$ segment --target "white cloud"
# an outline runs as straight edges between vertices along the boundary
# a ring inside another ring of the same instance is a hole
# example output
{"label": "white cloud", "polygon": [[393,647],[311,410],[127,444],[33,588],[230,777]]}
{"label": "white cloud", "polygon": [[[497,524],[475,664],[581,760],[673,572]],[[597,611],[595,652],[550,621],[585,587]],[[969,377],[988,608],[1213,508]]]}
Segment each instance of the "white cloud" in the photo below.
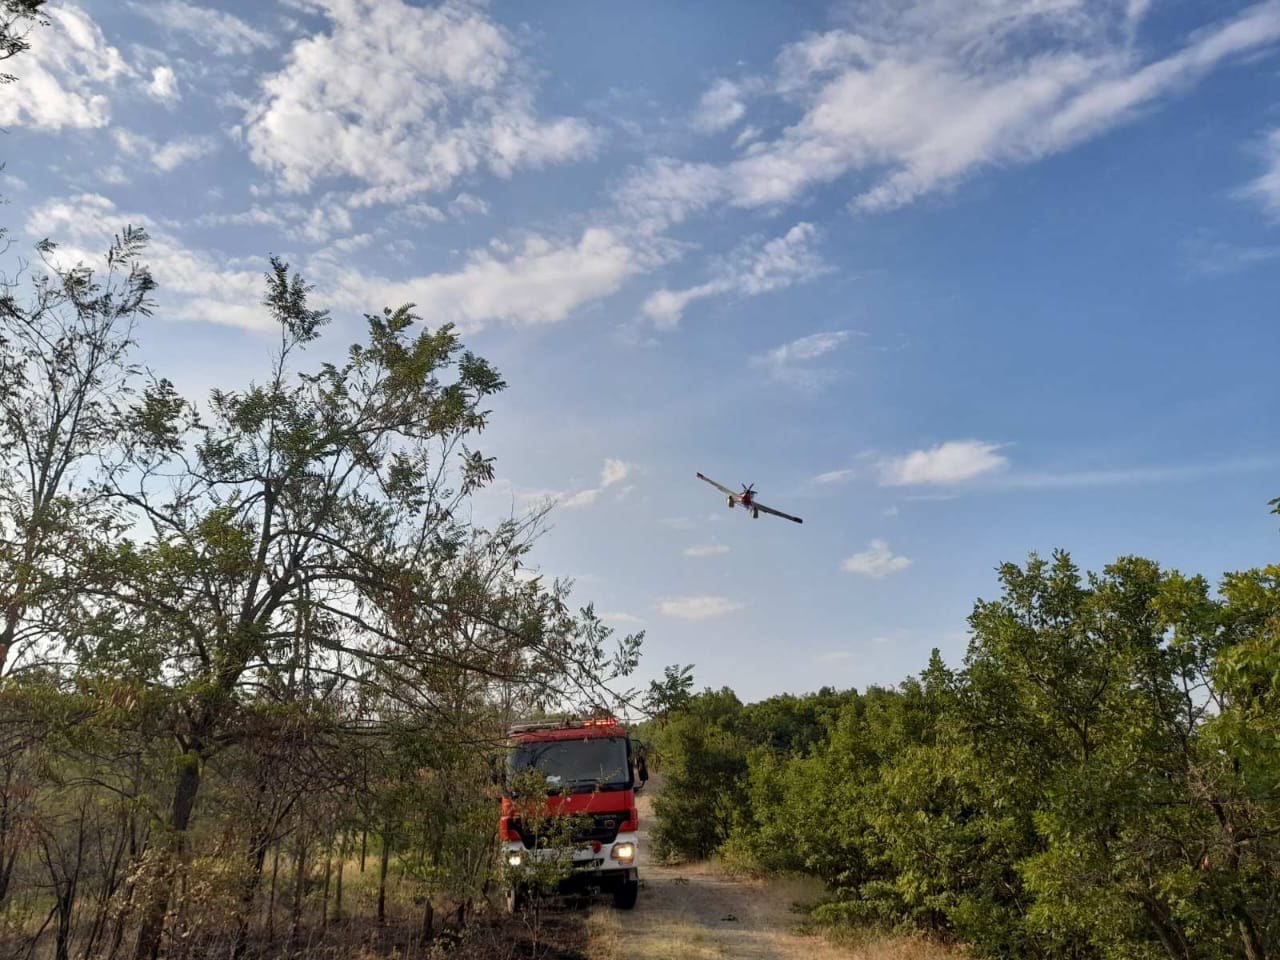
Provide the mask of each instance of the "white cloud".
{"label": "white cloud", "polygon": [[831,371],[812,366],[811,362],[836,350],[853,335],[853,331],[841,330],[808,335],[797,339],[752,358],[753,365],[766,369],[771,379],[797,387],[813,389],[830,381],[834,375]]}
{"label": "white cloud", "polygon": [[[325,243],[337,234],[350,232],[353,228],[352,216],[346,205],[327,195],[306,204],[281,202],[265,207],[256,205],[247,210],[228,213],[202,215],[195,221],[198,226],[251,226],[255,227],[270,226],[281,230],[289,239],[314,243]],[[357,306],[348,301],[347,306],[353,306],[357,309],[369,309],[370,302]]]}
{"label": "white cloud", "polygon": [[518,250],[477,251],[460,270],[395,281],[375,278],[349,270],[340,272],[336,302],[343,307],[366,310],[372,304],[416,303],[419,312],[433,323],[453,322],[466,333],[496,322],[534,325],[562,322],[581,306],[614,294],[628,276],[647,267],[646,257],[627,244],[616,232],[603,228],[587,228],[577,242],[556,243],[539,236],[530,236]]}
{"label": "white cloud", "polygon": [[832,484],[842,482],[855,474],[854,469],[840,469],[837,470],[825,472],[814,477],[814,482],[821,484]]}
{"label": "white cloud", "polygon": [[[607,458],[603,464],[599,486],[569,493],[551,495],[557,502],[559,506],[571,509],[592,506],[607,488],[613,487],[625,480],[631,472],[632,465],[617,458]],[[631,487],[623,487],[619,496],[624,496],[630,491]]]}
{"label": "white cloud", "polygon": [[119,51],[108,43],[96,23],[79,7],[67,4],[43,8],[42,13],[49,18],[49,26],[32,31],[29,38],[31,51],[6,63],[6,71],[18,78],[0,98],[0,126],[27,126],[54,131],[66,128],[99,128],[110,121],[110,103],[107,93],[119,79],[136,76],[133,69],[124,61]]}
{"label": "white cloud", "polygon": [[926,450],[918,450],[901,457],[885,460],[880,463],[880,483],[887,486],[936,485],[959,483],[1004,469],[1008,464],[1007,458],[997,452],[1001,445],[973,440],[947,442]]}
{"label": "white cloud", "polygon": [[220,56],[244,55],[274,46],[274,41],[271,36],[254,28],[234,15],[181,0],[143,0],[130,5],[134,11],[171,31],[188,35],[192,41]]}
{"label": "white cloud", "polygon": [[725,79],[719,79],[702,96],[693,119],[693,127],[703,132],[717,132],[727,129],[735,124],[745,115],[746,109],[743,100],[745,91],[743,86]]}
{"label": "white cloud", "polygon": [[[861,191],[853,202],[863,210],[889,209],[955,184],[985,168],[1030,162],[1072,147],[1134,118],[1141,110],[1183,90],[1220,65],[1280,41],[1280,4],[1267,0],[1193,33],[1184,45],[1158,60],[1145,59],[1132,29],[1147,7],[1141,0],[996,0],[959,6],[952,0],[905,0],[901,3],[858,4],[857,31],[837,28],[791,44],[780,52],[769,92],[801,109],[798,118],[774,138],[754,141],[742,157],[718,166],[656,159],[635,171],[617,192],[620,205],[675,221],[719,201],[746,208],[771,207],[799,200],[809,189],[858,173]],[[725,117],[737,101],[725,95]]]}
{"label": "white cloud", "polygon": [[615,189],[614,201],[619,210],[636,224],[637,229],[648,234],[657,234],[671,226],[682,222],[690,215],[703,211],[724,196],[723,176],[720,169],[710,164],[690,164],[667,158],[652,159],[633,172]]}
{"label": "white cloud", "polygon": [[602,491],[600,488],[591,488],[558,498],[558,505],[564,508],[571,509],[589,506],[595,503]]}
{"label": "white cloud", "polygon": [[489,204],[481,198],[469,193],[461,192],[449,203],[449,211],[457,217],[461,217],[470,215],[483,216],[488,215],[490,211]]}
{"label": "white cloud", "polygon": [[108,198],[94,194],[84,194],[67,198],[51,200],[31,211],[26,222],[27,234],[34,238],[50,237],[61,245],[55,257],[60,264],[98,263],[115,235],[127,225],[144,226],[151,238],[144,257],[165,298],[164,316],[186,321],[215,323],[258,330],[272,330],[271,322],[261,304],[263,289],[262,272],[232,269],[208,253],[187,249],[178,239],[142,214],[120,212]]}
{"label": "white cloud", "polygon": [[670,329],[677,326],[686,307],[695,300],[732,293],[742,296],[754,296],[810,280],[826,272],[830,269],[811,248],[817,237],[817,230],[811,223],[801,222],[792,227],[786,234],[763,243],[756,240],[742,245],[717,267],[715,278],[706,283],[682,290],[659,290],[646,299],[642,310],[661,328]]}
{"label": "white cloud", "polygon": [[836,663],[845,661],[852,658],[853,655],[851,651],[843,650],[835,650],[819,654],[816,658],[819,662],[828,663]]}
{"label": "white cloud", "polygon": [[1265,142],[1265,159],[1267,166],[1265,172],[1247,186],[1245,194],[1261,202],[1265,210],[1274,217],[1280,218],[1280,128],[1270,133]]}
{"label": "white cloud", "polygon": [[853,554],[841,564],[842,571],[878,578],[882,578],[906,569],[912,562],[908,557],[894,554],[885,540],[873,539],[866,550]]}
{"label": "white cloud", "polygon": [[711,556],[724,555],[730,553],[730,547],[723,544],[705,544],[690,546],[683,551],[684,556],[692,558],[698,558]]}
{"label": "white cloud", "polygon": [[614,612],[601,612],[597,614],[600,620],[616,625],[633,626],[643,625],[645,621],[641,618],[625,612]]}
{"label": "white cloud", "polygon": [[607,458],[602,469],[601,480],[601,487],[608,487],[623,481],[630,475],[631,465],[624,461],[614,458]]}
{"label": "white cloud", "polygon": [[126,155],[143,159],[156,169],[166,173],[171,172],[186,163],[214,152],[217,148],[217,142],[210,137],[196,136],[181,138],[160,145],[146,137],[117,127],[111,134],[119,150]]}
{"label": "white cloud", "polygon": [[680,619],[699,621],[727,615],[743,608],[744,604],[722,596],[687,596],[662,600],[659,606],[661,612],[665,615]]}
{"label": "white cloud", "polygon": [[187,137],[161,145],[150,157],[151,164],[163,172],[171,172],[184,164],[214,152],[217,148],[217,142],[208,137]]}
{"label": "white cloud", "polygon": [[286,190],[302,192],[324,179],[350,177],[369,186],[352,200],[359,204],[398,202],[419,193],[443,190],[465,175],[481,168],[505,177],[517,169],[573,161],[593,153],[597,136],[583,121],[574,118],[538,119],[533,105],[533,85],[508,34],[477,5],[453,0],[436,7],[419,7],[400,0],[296,0],[329,19],[332,31],[298,40],[289,51],[284,69],[262,81],[262,94],[246,113],[246,137],[253,162],[274,174]]}
{"label": "white cloud", "polygon": [[152,73],[152,79],[145,89],[149,96],[161,102],[170,103],[177,102],[181,97],[177,84],[176,76],[173,70],[167,66],[155,67]]}

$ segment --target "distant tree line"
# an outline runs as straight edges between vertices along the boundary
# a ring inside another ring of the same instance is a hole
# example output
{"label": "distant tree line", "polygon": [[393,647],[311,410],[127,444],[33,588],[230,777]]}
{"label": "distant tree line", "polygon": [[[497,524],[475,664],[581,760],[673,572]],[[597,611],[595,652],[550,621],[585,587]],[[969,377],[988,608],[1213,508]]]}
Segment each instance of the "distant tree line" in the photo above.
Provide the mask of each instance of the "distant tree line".
{"label": "distant tree line", "polygon": [[666,784],[657,800],[656,842],[665,855],[700,858],[715,854],[751,870],[796,871],[822,878],[831,893],[815,914],[828,921],[906,926],[968,943],[981,956],[1007,958],[1139,958],[1264,960],[1280,956],[1280,565],[1224,575],[1215,592],[1203,577],[1181,575],[1142,558],[1123,557],[1099,573],[1083,575],[1065,553],[1000,567],[1001,597],[974,606],[969,650],[960,670],[948,669],[935,650],[925,671],[895,688],[778,697],[744,706],[729,689],[700,693],[669,713],[656,738]]}

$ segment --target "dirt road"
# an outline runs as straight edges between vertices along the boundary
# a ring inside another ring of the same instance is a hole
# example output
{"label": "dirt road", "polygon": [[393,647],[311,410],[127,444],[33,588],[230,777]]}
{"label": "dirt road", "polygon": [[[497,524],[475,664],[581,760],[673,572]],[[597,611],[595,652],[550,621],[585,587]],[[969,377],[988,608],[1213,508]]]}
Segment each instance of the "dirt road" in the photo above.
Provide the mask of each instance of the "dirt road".
{"label": "dirt road", "polygon": [[[717,960],[924,960],[955,960],[958,954],[933,945],[903,938],[872,938],[854,947],[836,946],[819,937],[799,931],[801,917],[790,909],[797,900],[814,900],[818,891],[799,882],[754,881],[729,877],[713,864],[669,866],[654,863],[651,858],[640,860],[642,887],[637,907],[631,911],[617,911],[606,905],[593,906],[589,920],[593,960]],[[653,822],[647,803],[641,809],[642,824]],[[649,848],[647,831],[641,831],[642,852]]]}

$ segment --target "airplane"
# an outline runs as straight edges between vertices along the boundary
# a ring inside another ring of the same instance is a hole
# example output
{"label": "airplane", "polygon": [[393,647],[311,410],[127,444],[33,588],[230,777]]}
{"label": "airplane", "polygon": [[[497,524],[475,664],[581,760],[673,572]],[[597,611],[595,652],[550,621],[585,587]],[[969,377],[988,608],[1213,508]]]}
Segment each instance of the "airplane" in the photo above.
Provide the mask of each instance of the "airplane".
{"label": "airplane", "polygon": [[728,507],[732,508],[739,504],[745,509],[749,510],[753,519],[757,519],[761,511],[796,523],[803,523],[802,519],[779,511],[759,503],[755,498],[754,485],[744,485],[740,492],[736,492],[725,486],[698,472],[696,477],[715,487],[727,496]]}

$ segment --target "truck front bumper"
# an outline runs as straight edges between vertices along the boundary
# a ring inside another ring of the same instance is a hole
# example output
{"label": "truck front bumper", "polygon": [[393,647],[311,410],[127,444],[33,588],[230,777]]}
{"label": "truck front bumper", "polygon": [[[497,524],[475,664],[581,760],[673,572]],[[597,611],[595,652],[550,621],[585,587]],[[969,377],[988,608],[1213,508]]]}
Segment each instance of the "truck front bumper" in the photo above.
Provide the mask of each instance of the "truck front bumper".
{"label": "truck front bumper", "polygon": [[[522,874],[527,874],[531,880],[536,873],[535,864],[539,861],[554,861],[564,858],[571,871],[556,884],[559,893],[572,893],[592,889],[610,891],[638,879],[639,844],[635,832],[618,833],[615,843],[601,845],[601,849],[596,851],[589,847],[572,850],[527,849],[520,841],[505,841],[503,853],[511,879],[519,883]],[[624,853],[629,848],[632,854],[629,858],[615,856],[615,852]]]}

